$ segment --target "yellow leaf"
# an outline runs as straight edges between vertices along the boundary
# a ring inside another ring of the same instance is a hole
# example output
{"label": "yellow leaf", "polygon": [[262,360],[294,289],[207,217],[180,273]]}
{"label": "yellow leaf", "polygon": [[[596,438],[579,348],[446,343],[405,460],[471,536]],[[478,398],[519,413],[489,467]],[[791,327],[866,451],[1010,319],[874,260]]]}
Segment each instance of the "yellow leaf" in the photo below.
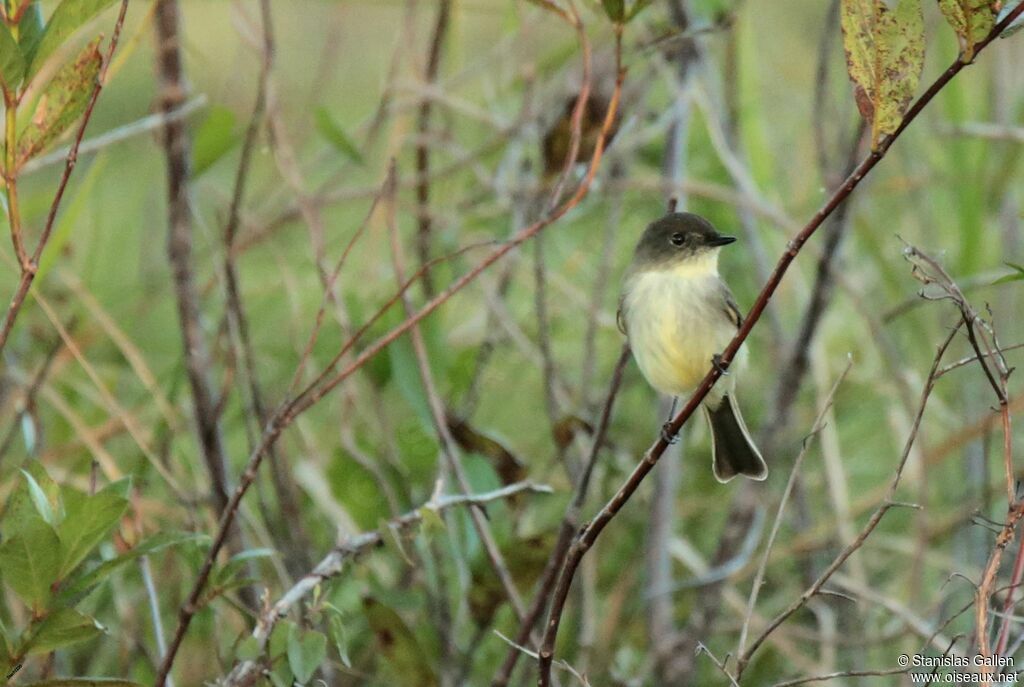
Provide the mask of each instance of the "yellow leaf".
{"label": "yellow leaf", "polygon": [[871,125],[873,150],[877,148],[883,136],[889,135],[897,129],[917,87],[924,60],[924,27],[920,0],[841,0],[841,22],[849,75],[855,86],[855,96],[859,111]]}

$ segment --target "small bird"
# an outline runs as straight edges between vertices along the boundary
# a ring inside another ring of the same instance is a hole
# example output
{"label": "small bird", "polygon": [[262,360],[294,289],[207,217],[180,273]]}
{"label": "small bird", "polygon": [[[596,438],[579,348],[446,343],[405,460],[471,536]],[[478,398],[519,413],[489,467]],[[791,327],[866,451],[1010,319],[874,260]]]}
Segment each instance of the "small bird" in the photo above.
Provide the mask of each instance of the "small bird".
{"label": "small bird", "polygon": [[[627,271],[618,311],[619,328],[626,334],[635,360],[648,383],[658,391],[674,397],[692,391],[700,382],[742,325],[742,317],[731,291],[718,274],[719,249],[736,241],[734,237],[721,235],[707,220],[695,214],[673,212],[650,224],[637,244],[632,262]],[[701,405],[711,427],[713,472],[717,480],[724,483],[738,475],[762,481],[767,477],[767,465],[750,436],[735,400],[735,375],[729,374],[713,387]],[[733,368],[742,367],[746,352],[741,349]]]}

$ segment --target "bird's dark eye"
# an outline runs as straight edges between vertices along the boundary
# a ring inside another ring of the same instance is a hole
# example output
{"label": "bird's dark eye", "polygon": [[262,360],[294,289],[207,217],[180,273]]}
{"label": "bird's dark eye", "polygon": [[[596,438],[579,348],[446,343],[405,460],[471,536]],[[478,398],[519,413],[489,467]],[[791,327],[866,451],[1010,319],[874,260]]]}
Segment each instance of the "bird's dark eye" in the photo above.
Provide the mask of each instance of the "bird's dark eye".
{"label": "bird's dark eye", "polygon": [[681,233],[676,233],[672,234],[670,238],[671,243],[676,246],[682,246],[685,241],[685,236]]}

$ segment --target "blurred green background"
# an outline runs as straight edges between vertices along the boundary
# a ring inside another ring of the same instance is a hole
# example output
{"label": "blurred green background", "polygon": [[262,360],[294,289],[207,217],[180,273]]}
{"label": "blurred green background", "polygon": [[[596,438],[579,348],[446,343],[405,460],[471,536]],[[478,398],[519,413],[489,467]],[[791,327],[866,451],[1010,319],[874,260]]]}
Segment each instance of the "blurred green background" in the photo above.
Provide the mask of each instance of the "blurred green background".
{"label": "blurred green background", "polygon": [[[278,125],[261,125],[242,213],[237,263],[261,388],[271,408],[283,399],[324,295],[315,246],[321,240],[328,272],[367,215],[391,157],[397,162],[399,224],[407,266],[416,266],[415,117],[424,94],[434,97],[429,133],[434,257],[504,238],[539,212],[540,140],[578,84],[582,58],[573,30],[529,2],[455,0],[436,85],[423,82],[436,2],[275,1],[270,110]],[[623,339],[614,325],[619,282],[638,235],[672,196],[742,241],[722,254],[722,271],[745,312],[786,243],[840,180],[858,121],[831,2],[693,0],[688,6],[699,58],[679,81],[667,4],[656,1],[625,29],[623,57],[627,72],[621,125],[588,196],[544,233],[545,294],[560,427],[596,420]],[[808,352],[809,366],[791,415],[766,456],[773,472],[753,497],[770,524],[794,458],[836,376],[853,362],[787,508],[752,626],[755,630],[792,600],[866,521],[893,475],[936,346],[957,318],[952,304],[922,301],[902,252],[906,241],[939,258],[980,312],[986,308],[1004,346],[1022,341],[1020,281],[993,283],[1022,261],[1020,150],[1024,48],[1016,37],[998,41],[944,90],[852,197],[836,258],[835,289]],[[118,471],[135,476],[132,510],[103,556],[142,533],[214,530],[203,463],[198,456],[166,250],[165,161],[156,130],[80,157],[34,292],[51,307],[122,412],[117,412],[69,349],[61,348],[38,396],[30,441],[23,423],[0,467],[0,494],[12,491],[23,459],[37,457],[58,482],[86,486],[96,460],[101,483]],[[976,512],[1000,521],[1005,510],[996,402],[978,367],[969,364],[944,376],[936,389],[898,496],[923,508],[894,510],[842,571],[835,588],[860,600],[821,597],[783,626],[754,658],[744,685],[834,670],[894,668],[897,653],[917,651],[974,592],[955,572],[976,580],[991,548],[992,533],[971,519]],[[286,430],[279,452],[300,493],[300,518],[282,520],[267,469],[243,505],[242,524],[251,545],[280,551],[254,562],[255,587],[274,599],[339,540],[426,503],[435,487],[440,452],[410,342],[404,337]],[[337,685],[422,685],[424,669],[486,685],[504,656],[517,624],[507,605],[481,612],[496,592],[466,513],[452,511],[443,529],[417,534],[407,544],[414,566],[394,547],[358,559],[290,619],[329,632],[320,678]],[[580,458],[576,445],[558,447],[546,407],[532,247],[530,243],[445,304],[422,328],[447,409],[521,459],[527,477],[556,491],[488,507],[489,520],[527,599],[539,568],[524,541],[546,551],[571,490],[565,466]],[[225,324],[222,232],[257,85],[259,18],[256,2],[182,2],[185,69],[198,108],[187,120],[193,140],[195,263],[234,481],[248,454],[253,430]],[[653,488],[646,484],[604,534],[576,583],[558,653],[599,684],[660,685],[647,619],[653,605],[669,604],[673,626],[686,629],[704,586],[649,598],[644,560]],[[24,668],[27,674],[115,675],[151,681],[157,653],[139,571],[128,567],[86,600],[109,634]],[[769,421],[778,398],[778,377],[796,345],[826,228],[801,253],[747,344],[754,362],[741,376],[739,401],[755,435]],[[693,422],[683,446],[668,545],[673,581],[701,578],[740,485],[718,486],[707,468],[710,447],[701,422]],[[386,225],[378,211],[341,272],[304,380],[308,381],[396,290]],[[130,124],[156,111],[151,2],[136,0],[85,140]],[[584,517],[610,496],[656,435],[665,411],[630,362]],[[174,670],[178,684],[201,684],[230,670],[248,615],[225,597],[210,602],[197,617]],[[5,353],[0,381],[0,421],[13,427],[18,393],[59,337],[40,303],[30,296]],[[720,658],[733,651],[760,548],[729,570],[716,623],[699,639]],[[164,551],[152,560],[163,624],[169,632],[205,550],[200,542]],[[956,57],[956,39],[932,3],[925,2],[928,53],[922,89]],[[21,180],[25,220],[33,237],[44,221],[61,166],[53,164]],[[577,2],[599,65],[596,83],[606,94],[613,33],[598,4]],[[412,632],[410,641],[384,648],[367,598],[396,610]],[[681,188],[665,183],[666,132],[680,113],[685,140]],[[132,417],[147,445],[196,500],[185,504],[168,490],[124,425]],[[493,457],[466,449],[464,461],[476,491],[501,486]],[[493,248],[489,243],[446,261],[432,272],[442,288]],[[698,657],[684,684],[727,684],[712,662]],[[0,242],[0,294],[15,289],[13,250]],[[437,630],[437,599],[447,599],[455,648],[445,649]],[[401,320],[401,305],[391,309],[360,346]],[[992,139],[971,135],[978,122],[1010,127]],[[948,636],[973,630],[969,613],[941,630]],[[495,350],[474,384],[480,347],[490,339]],[[533,683],[532,660],[523,659],[516,684]],[[508,292],[495,298],[501,273],[512,263]],[[319,239],[303,216],[302,203],[323,225]],[[960,336],[946,362],[970,354]],[[588,328],[594,323],[592,370],[587,370]],[[305,545],[305,561],[283,547],[288,541]],[[875,677],[870,684],[903,684],[898,677]],[[109,11],[96,22],[108,34]]]}

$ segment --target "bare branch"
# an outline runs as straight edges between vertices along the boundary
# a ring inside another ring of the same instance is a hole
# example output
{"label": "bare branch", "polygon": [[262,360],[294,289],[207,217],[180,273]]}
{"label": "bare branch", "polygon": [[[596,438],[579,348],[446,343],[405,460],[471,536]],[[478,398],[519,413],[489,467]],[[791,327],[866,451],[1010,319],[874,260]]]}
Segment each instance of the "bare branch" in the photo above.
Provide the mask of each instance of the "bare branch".
{"label": "bare branch", "polygon": [[[273,629],[280,620],[286,617],[292,608],[326,580],[341,575],[347,563],[372,549],[382,546],[385,540],[380,529],[348,538],[333,549],[307,574],[265,611],[260,615],[252,634],[263,650]],[[479,494],[463,494],[435,497],[421,507],[387,523],[386,527],[396,532],[408,531],[422,522],[425,510],[440,514],[454,507],[461,506],[478,507],[524,493],[550,494],[554,492],[550,487],[527,482],[518,482],[492,491]],[[252,684],[259,676],[260,665],[255,661],[242,661],[234,666],[224,681],[224,687],[239,687]]]}

